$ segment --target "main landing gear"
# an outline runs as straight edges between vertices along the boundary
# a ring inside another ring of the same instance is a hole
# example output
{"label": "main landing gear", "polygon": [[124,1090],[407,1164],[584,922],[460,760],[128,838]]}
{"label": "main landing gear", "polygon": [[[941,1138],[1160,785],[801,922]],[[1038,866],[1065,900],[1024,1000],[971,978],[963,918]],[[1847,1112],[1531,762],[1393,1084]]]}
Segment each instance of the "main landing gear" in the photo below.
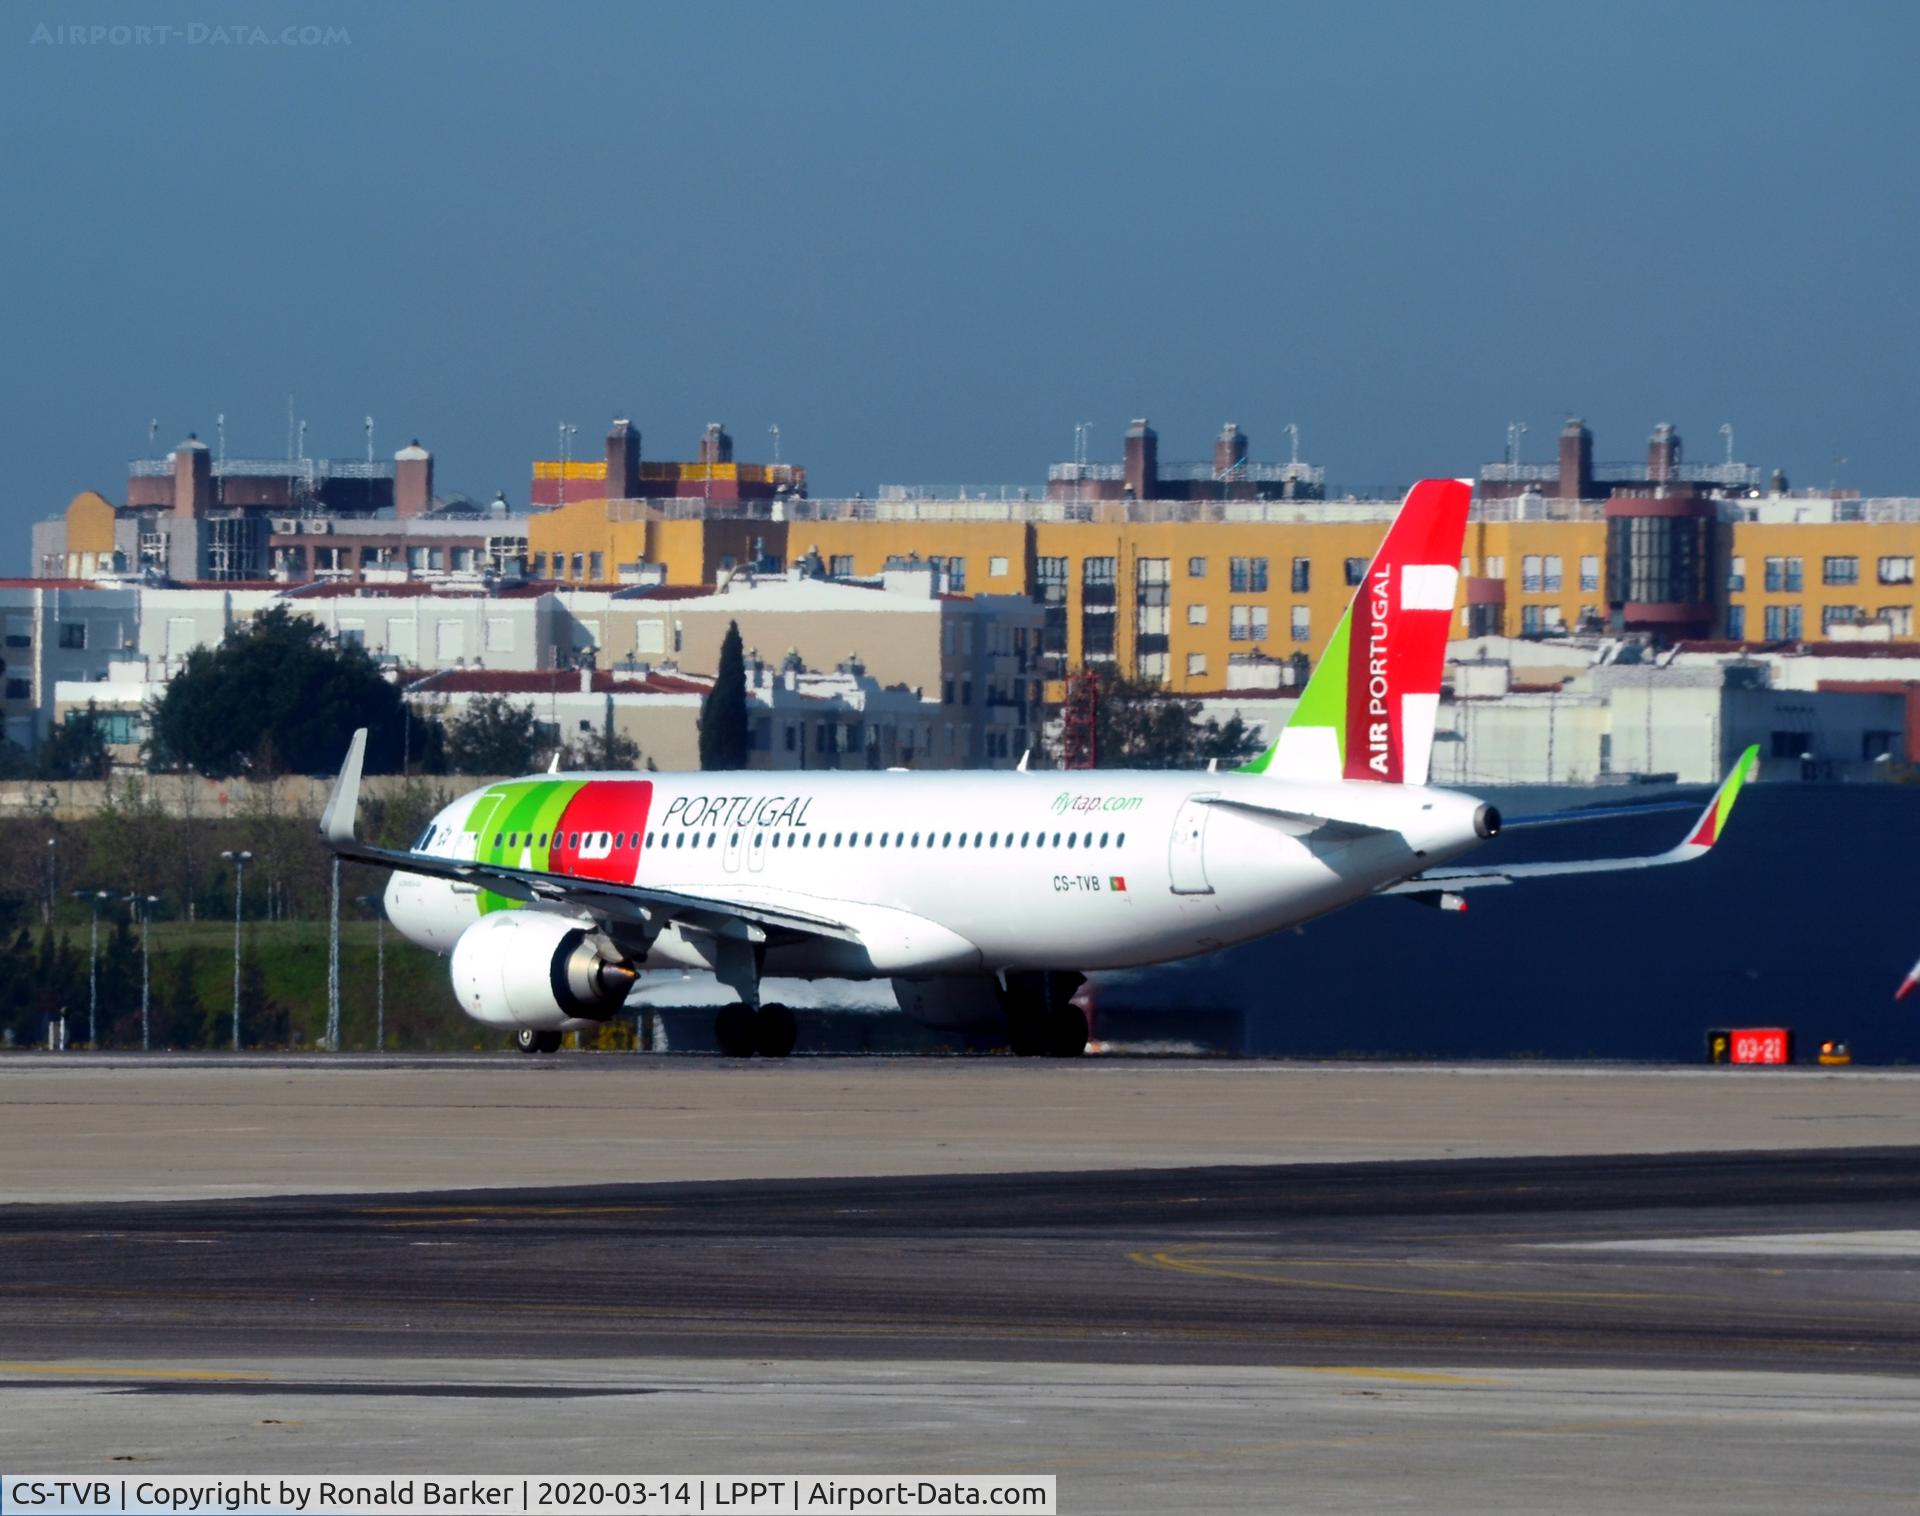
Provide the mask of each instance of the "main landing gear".
{"label": "main landing gear", "polygon": [[557,1030],[539,1030],[521,1029],[515,1035],[515,1045],[523,1055],[558,1053],[562,1043],[562,1033]]}
{"label": "main landing gear", "polygon": [[771,1058],[784,1058],[792,1053],[797,1037],[797,1022],[793,1012],[785,1006],[777,1003],[764,1004],[756,1011],[742,1001],[724,1006],[717,1014],[714,1025],[715,1040],[722,1055],[746,1058],[755,1054]]}
{"label": "main landing gear", "polygon": [[1017,1056],[1077,1057],[1084,1054],[1090,1034],[1086,1016],[1071,998],[1085,981],[1083,975],[1074,972],[1052,971],[1007,973],[1005,999],[1008,1019],[1008,1045]]}

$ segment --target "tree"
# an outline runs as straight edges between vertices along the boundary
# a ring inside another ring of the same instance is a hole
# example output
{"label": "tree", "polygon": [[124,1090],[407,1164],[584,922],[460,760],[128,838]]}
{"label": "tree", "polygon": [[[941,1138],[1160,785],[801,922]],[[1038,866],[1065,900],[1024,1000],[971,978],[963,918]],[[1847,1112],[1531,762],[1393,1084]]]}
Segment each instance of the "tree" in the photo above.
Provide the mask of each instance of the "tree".
{"label": "tree", "polygon": [[218,779],[244,773],[266,776],[285,771],[326,772],[340,766],[355,728],[368,727],[367,772],[395,771],[401,767],[413,716],[361,647],[337,644],[312,620],[278,605],[231,629],[220,647],[195,649],[151,710],[149,760],[153,767],[184,766]]}
{"label": "tree", "polygon": [[533,703],[515,704],[504,696],[492,695],[471,700],[463,713],[446,724],[446,757],[454,773],[493,776],[522,774],[534,769],[539,743]]}
{"label": "tree", "polygon": [[53,724],[46,739],[33,756],[37,777],[60,780],[105,778],[111,770],[111,759],[107,749],[104,725],[91,701],[84,712],[69,712],[65,721]]}
{"label": "tree", "polygon": [[1174,696],[1149,683],[1119,677],[1102,680],[1097,727],[1100,768],[1196,769],[1215,759],[1223,764],[1238,764],[1257,754],[1261,746],[1236,715],[1223,724],[1212,718],[1201,721],[1199,702]]}
{"label": "tree", "polygon": [[637,743],[630,737],[609,727],[582,736],[568,748],[565,763],[569,769],[592,771],[634,770],[639,766],[641,751]]}
{"label": "tree", "polygon": [[699,726],[699,752],[701,768],[708,771],[742,769],[748,765],[750,734],[747,712],[744,652],[737,622],[731,622],[722,645],[716,679],[702,703]]}

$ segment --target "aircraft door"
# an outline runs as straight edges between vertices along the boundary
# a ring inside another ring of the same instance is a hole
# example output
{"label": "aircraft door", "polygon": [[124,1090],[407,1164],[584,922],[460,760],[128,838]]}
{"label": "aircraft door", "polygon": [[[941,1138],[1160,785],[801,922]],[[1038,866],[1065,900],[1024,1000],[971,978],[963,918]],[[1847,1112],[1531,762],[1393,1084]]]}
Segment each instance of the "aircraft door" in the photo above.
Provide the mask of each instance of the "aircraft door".
{"label": "aircraft door", "polygon": [[726,872],[737,873],[741,867],[742,849],[742,834],[736,827],[726,834],[723,864]]}
{"label": "aircraft door", "polygon": [[763,870],[766,858],[766,846],[767,834],[765,829],[757,829],[751,833],[748,851],[748,869],[754,873]]}
{"label": "aircraft door", "polygon": [[1169,860],[1170,889],[1175,894],[1205,894],[1214,892],[1204,867],[1204,846],[1208,815],[1212,807],[1206,802],[1218,791],[1208,791],[1190,796],[1182,803],[1176,816],[1170,841]]}

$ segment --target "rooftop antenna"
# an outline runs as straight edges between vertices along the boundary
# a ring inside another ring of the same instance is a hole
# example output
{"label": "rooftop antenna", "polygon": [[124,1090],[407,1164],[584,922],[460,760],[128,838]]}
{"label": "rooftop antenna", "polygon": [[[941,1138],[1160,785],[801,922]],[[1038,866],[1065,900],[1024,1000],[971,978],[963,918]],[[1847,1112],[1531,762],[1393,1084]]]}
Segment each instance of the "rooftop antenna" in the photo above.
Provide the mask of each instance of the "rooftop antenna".
{"label": "rooftop antenna", "polygon": [[1513,421],[1508,424],[1508,463],[1517,464],[1521,461],[1522,438],[1528,429],[1527,424],[1521,421]]}
{"label": "rooftop antenna", "polygon": [[218,461],[224,466],[226,456],[225,449],[224,412],[216,414],[217,448]]}
{"label": "rooftop antenna", "polygon": [[768,427],[772,440],[772,463],[777,466],[780,462],[780,428],[777,423]]}
{"label": "rooftop antenna", "polygon": [[290,392],[287,398],[287,456],[290,461],[295,457],[295,396]]}
{"label": "rooftop antenna", "polygon": [[1291,450],[1290,463],[1296,466],[1299,462],[1299,428],[1297,423],[1289,421],[1283,429],[1291,437]]}
{"label": "rooftop antenna", "polygon": [[158,421],[156,417],[149,420],[149,449],[151,450],[157,446]]}
{"label": "rooftop antenna", "polygon": [[301,463],[305,461],[304,440],[308,426],[308,422],[304,418],[299,421],[297,431],[297,444],[296,461]]}
{"label": "rooftop antenna", "polygon": [[558,492],[558,506],[563,509],[566,504],[566,483],[570,458],[571,438],[577,429],[574,425],[561,422],[558,427],[561,456],[561,462]]}
{"label": "rooftop antenna", "polygon": [[367,483],[367,501],[369,512],[372,508],[374,497],[373,461],[374,457],[374,418],[368,414],[364,419],[368,470]]}
{"label": "rooftop antenna", "polygon": [[1734,461],[1734,430],[1730,421],[1721,424],[1719,431],[1726,440],[1726,461],[1730,466]]}

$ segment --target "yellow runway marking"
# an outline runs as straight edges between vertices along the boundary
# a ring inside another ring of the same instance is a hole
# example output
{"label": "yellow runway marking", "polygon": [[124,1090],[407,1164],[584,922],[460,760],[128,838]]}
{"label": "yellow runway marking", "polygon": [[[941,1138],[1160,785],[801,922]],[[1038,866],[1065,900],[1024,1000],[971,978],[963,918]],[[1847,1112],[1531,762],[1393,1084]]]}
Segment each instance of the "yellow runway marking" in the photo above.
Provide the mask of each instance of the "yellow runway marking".
{"label": "yellow runway marking", "polygon": [[1700,1297],[1654,1292],[1610,1291],[1546,1291],[1449,1289],[1350,1282],[1254,1272],[1250,1270],[1219,1267],[1206,1259],[1177,1257],[1170,1251],[1152,1253],[1136,1252],[1128,1254],[1129,1260],[1141,1266],[1190,1275],[1345,1292],[1458,1299],[1525,1301],[1573,1301],[1606,1305],[1662,1299],[1677,1300]]}
{"label": "yellow runway marking", "polygon": [[1482,1386],[1498,1386],[1504,1382],[1496,1379],[1464,1376],[1446,1373],[1350,1366],[1305,1366],[1303,1372],[1421,1384],[1440,1384]]}
{"label": "yellow runway marking", "polygon": [[10,1362],[0,1361],[0,1374],[131,1378],[157,1380],[173,1380],[203,1382],[256,1382],[268,1379],[268,1374],[214,1371],[152,1369],[127,1366]]}

